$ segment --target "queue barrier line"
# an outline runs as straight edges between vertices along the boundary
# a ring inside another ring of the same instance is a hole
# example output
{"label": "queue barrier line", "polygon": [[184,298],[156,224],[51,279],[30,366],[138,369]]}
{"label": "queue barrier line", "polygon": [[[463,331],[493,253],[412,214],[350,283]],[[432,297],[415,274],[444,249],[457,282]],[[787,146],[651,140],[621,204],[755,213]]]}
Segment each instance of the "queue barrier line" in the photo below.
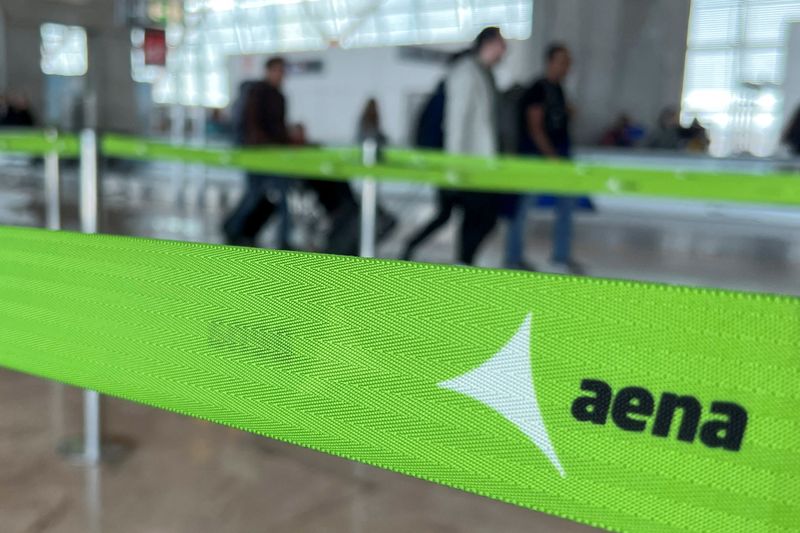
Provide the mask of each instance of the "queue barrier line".
{"label": "queue barrier line", "polygon": [[[101,140],[102,153],[107,156],[149,161],[179,161],[187,163],[320,179],[345,180],[366,175],[378,180],[426,184],[444,188],[495,192],[626,195],[786,205],[800,205],[800,176],[792,173],[774,173],[762,175],[630,168],[548,161],[539,159],[513,157],[485,158],[421,150],[388,149],[382,162],[370,167],[363,166],[358,148],[280,148],[230,149],[183,146],[123,135],[104,135]],[[79,138],[68,134],[55,135],[46,131],[17,131],[0,134],[0,151],[33,155],[57,154],[69,157],[79,156]]]}
{"label": "queue barrier line", "polygon": [[77,157],[80,152],[78,136],[70,134],[57,133],[56,131],[19,129],[19,130],[0,131],[0,152],[30,155],[45,155],[53,153],[66,157]]}
{"label": "queue barrier line", "polygon": [[343,180],[366,175],[377,180],[410,182],[454,189],[494,192],[567,194],[572,195],[634,195],[714,201],[742,202],[759,204],[800,205],[800,175],[791,173],[774,173],[762,175],[631,168],[549,161],[538,158],[505,157],[487,158],[421,150],[386,149],[379,163],[368,167],[363,164],[359,149],[350,147],[340,148],[260,148],[238,149],[193,147],[118,135],[105,135],[102,140],[102,152],[108,156],[149,161],[172,161],[320,179]]}
{"label": "queue barrier line", "polygon": [[596,526],[619,531],[800,532],[800,298],[652,284],[133,238],[0,227],[0,366],[225,425]]}

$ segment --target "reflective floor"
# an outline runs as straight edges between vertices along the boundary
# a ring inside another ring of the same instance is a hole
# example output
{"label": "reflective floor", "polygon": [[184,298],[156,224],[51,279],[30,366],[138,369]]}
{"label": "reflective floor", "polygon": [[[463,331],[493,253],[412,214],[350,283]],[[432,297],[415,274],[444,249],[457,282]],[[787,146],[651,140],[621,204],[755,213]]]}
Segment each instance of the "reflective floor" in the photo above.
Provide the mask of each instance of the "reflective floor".
{"label": "reflective floor", "polygon": [[[285,445],[237,431],[106,397],[103,405],[104,431],[115,455],[97,471],[75,465],[55,451],[59,443],[80,431],[80,393],[45,381],[7,371],[0,371],[0,533],[164,532],[444,532],[585,531],[589,528],[465,493]],[[800,214],[798,210],[600,198],[597,211],[577,217],[575,253],[590,275],[800,295]],[[238,176],[183,168],[121,168],[104,174],[103,223],[106,232],[219,243],[219,221],[241,192]],[[43,220],[40,170],[24,165],[6,165],[0,173],[0,224],[40,226]],[[382,203],[393,213],[403,215],[396,233],[378,248],[382,257],[397,257],[405,237],[431,213],[431,190],[388,185],[381,190]],[[529,261],[546,270],[551,215],[533,210],[529,222],[527,252]],[[313,249],[320,215],[307,198],[294,197],[292,204],[297,221],[294,243]],[[419,260],[442,262],[453,260],[453,223],[420,251]],[[77,228],[75,172],[64,169],[64,227]],[[500,265],[505,232],[502,223],[480,256],[482,266]],[[266,228],[262,244],[274,243],[275,227]]]}
{"label": "reflective floor", "polygon": [[[55,453],[56,440],[52,413],[53,383],[11,372],[0,370],[0,530],[4,533],[124,533],[377,532],[581,532],[589,528],[470,494],[287,445],[231,429],[123,401],[103,398],[104,431],[112,445],[124,444],[129,447],[120,461],[104,464],[98,473],[71,463]],[[67,435],[79,429],[79,394],[69,389],[65,408]]]}

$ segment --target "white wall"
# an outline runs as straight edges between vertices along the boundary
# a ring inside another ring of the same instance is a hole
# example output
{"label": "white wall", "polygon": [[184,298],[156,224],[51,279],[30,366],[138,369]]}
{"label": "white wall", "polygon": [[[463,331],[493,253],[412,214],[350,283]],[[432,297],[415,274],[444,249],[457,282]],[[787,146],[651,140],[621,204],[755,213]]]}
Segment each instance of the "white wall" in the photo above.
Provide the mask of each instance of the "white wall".
{"label": "white wall", "polygon": [[[442,66],[436,63],[409,61],[399,58],[399,50],[395,48],[374,48],[370,49],[343,50],[336,49],[319,52],[286,54],[291,61],[323,59],[325,69],[320,73],[301,74],[287,79],[285,90],[289,104],[290,121],[305,123],[310,139],[336,144],[352,143],[355,137],[358,119],[367,99],[374,97],[378,98],[384,131],[393,143],[402,144],[406,142],[413,117],[408,111],[410,98],[430,92],[444,73]],[[236,76],[237,84],[242,75],[246,78],[257,76],[265,58],[247,58],[248,66],[233,68],[243,74]]]}
{"label": "white wall", "polygon": [[[562,41],[572,49],[575,61],[573,72],[567,84],[569,96],[577,110],[575,136],[579,143],[594,143],[619,112],[626,112],[647,126],[655,123],[659,111],[666,105],[679,105],[681,94],[690,0],[535,0],[533,34],[527,41],[511,41],[505,62],[497,69],[496,76],[501,89],[515,82],[529,83],[542,69],[544,48],[552,41]],[[324,73],[303,75],[289,80],[286,87],[292,120],[306,123],[311,137],[326,143],[351,143],[360,111],[368,96],[379,98],[385,131],[395,143],[405,143],[414,118],[410,103],[414,96],[429,92],[443,75],[443,68],[435,64],[412,62],[402,58],[396,48],[332,50],[289,55],[290,59],[320,59],[324,61]],[[238,60],[233,71],[233,82],[259,73],[263,58],[247,58],[245,68]]]}

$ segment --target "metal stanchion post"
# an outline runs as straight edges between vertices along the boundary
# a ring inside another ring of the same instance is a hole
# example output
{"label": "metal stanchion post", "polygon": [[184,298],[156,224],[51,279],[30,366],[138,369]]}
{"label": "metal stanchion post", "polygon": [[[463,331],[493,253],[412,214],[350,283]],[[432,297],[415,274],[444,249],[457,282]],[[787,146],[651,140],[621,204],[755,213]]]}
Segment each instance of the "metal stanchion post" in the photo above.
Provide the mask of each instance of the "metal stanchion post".
{"label": "metal stanchion post", "polygon": [[[47,139],[53,143],[52,149],[44,155],[44,191],[45,225],[47,229],[55,231],[61,229],[60,216],[60,164],[58,151],[55,145],[58,138],[58,132],[54,129],[48,129],[45,134]],[[54,441],[58,443],[64,437],[64,417],[65,387],[62,383],[51,382],[51,423]]]}
{"label": "metal stanchion post", "polygon": [[[365,175],[362,182],[361,197],[360,244],[359,257],[371,258],[376,256],[377,199],[377,184],[374,178]],[[351,508],[351,514],[352,520],[351,529],[356,532],[363,531],[365,520],[365,512],[363,496],[359,494],[354,498]],[[374,166],[377,162],[378,154],[378,144],[376,138],[366,138],[362,144],[362,163],[367,168]],[[353,468],[353,475],[359,486],[366,481],[367,467],[361,463],[355,462]]]}
{"label": "metal stanchion post", "polygon": [[[45,213],[46,227],[51,230],[60,230],[60,176],[59,155],[54,143],[53,149],[44,155],[45,200]],[[49,130],[45,133],[49,141],[56,143],[58,135],[56,130]]]}
{"label": "metal stanchion post", "polygon": [[94,130],[86,129],[81,132],[80,139],[80,214],[81,232],[86,233],[96,233],[98,229],[98,200],[99,196],[98,183],[98,158],[97,135]]}
{"label": "metal stanchion post", "polygon": [[[80,142],[80,212],[81,232],[86,233],[96,233],[98,229],[99,200],[98,165],[98,149],[97,134],[94,130],[89,129],[81,131]],[[92,465],[98,464],[100,457],[100,395],[95,391],[85,390],[83,394],[84,429],[83,458],[86,463]]]}
{"label": "metal stanchion post", "polygon": [[[373,177],[365,176],[362,183],[361,200],[360,250],[360,257],[375,257],[376,251],[377,202],[377,184]],[[362,162],[365,167],[372,167],[377,163],[378,147],[377,139],[372,138],[366,138],[362,145]]]}

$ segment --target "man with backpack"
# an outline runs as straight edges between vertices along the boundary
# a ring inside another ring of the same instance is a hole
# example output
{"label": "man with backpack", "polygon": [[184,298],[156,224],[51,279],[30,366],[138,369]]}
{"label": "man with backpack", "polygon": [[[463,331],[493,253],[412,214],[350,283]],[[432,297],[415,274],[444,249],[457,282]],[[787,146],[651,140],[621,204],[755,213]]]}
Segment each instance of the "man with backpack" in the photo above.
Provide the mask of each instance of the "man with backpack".
{"label": "man with backpack", "polygon": [[[289,144],[290,140],[286,120],[286,101],[281,89],[286,69],[286,61],[279,56],[267,60],[264,80],[244,82],[240,87],[240,94],[233,111],[235,144],[243,146],[284,145]],[[279,246],[285,249],[289,247],[288,236],[289,232],[288,209],[286,198],[290,180],[282,177],[253,173],[247,173],[247,190],[238,205],[225,221],[223,231],[229,245],[255,246],[257,235],[277,208],[268,197],[269,192],[280,194],[281,225]]]}

